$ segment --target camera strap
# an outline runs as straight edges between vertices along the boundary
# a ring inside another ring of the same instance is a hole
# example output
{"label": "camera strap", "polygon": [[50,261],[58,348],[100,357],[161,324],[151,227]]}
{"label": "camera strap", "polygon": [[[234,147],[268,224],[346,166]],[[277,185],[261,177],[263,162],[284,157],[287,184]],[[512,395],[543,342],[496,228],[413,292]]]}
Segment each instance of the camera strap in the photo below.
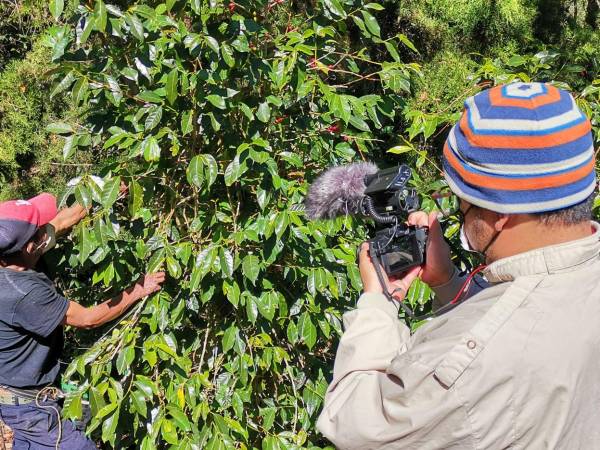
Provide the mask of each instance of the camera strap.
{"label": "camera strap", "polygon": [[[388,291],[383,271],[383,267],[377,252],[370,250],[370,255],[381,286],[383,295],[391,302],[399,305],[411,321],[417,322],[432,318],[447,312],[453,309],[461,303],[460,298],[468,289],[468,287],[473,280],[475,275],[486,267],[485,265],[481,265],[471,272],[469,276],[453,300],[447,304],[434,311],[421,315],[416,315],[412,308],[402,300],[395,300],[393,297],[393,293]],[[405,298],[409,292],[405,292]]]}
{"label": "camera strap", "polygon": [[[402,301],[398,301],[394,300],[393,296],[393,292],[391,293],[388,291],[387,286],[383,272],[382,265],[379,257],[376,251],[373,251],[370,247],[370,255],[381,286],[383,294],[388,300],[394,304],[398,304],[411,319],[412,320],[422,320],[420,317],[415,315],[413,310],[406,304]],[[368,244],[371,248],[372,243]],[[405,294],[409,294],[406,291]]]}

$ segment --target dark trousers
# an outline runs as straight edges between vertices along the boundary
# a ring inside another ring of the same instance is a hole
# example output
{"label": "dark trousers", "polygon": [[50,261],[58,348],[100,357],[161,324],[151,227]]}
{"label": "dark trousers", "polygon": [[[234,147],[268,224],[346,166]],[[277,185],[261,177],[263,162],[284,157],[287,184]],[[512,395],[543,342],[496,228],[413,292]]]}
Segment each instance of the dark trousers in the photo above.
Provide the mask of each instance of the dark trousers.
{"label": "dark trousers", "polygon": [[[56,448],[56,444],[59,434],[59,418],[56,411],[51,408],[41,408],[33,403],[19,406],[0,404],[0,419],[13,430],[14,438],[13,450],[51,450]],[[70,420],[62,420],[62,434],[58,448],[62,450],[97,450],[96,445]],[[52,405],[60,411],[60,406],[55,402],[43,402],[42,406]]]}

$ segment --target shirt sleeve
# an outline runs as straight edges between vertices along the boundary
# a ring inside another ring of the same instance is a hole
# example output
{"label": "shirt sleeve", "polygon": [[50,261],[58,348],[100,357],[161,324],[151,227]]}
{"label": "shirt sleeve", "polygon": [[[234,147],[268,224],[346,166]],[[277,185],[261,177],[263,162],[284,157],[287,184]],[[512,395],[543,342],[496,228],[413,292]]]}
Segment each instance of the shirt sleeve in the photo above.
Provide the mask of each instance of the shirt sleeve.
{"label": "shirt sleeve", "polygon": [[47,337],[58,327],[65,317],[69,303],[67,299],[57,293],[57,292],[52,286],[39,282],[34,285],[33,289],[20,300],[16,305],[12,321],[14,325],[20,327],[41,337]]}
{"label": "shirt sleeve", "polygon": [[[446,388],[435,379],[432,369],[421,361],[418,348],[412,346],[410,332],[407,326],[398,319],[394,306],[383,295],[363,294],[359,301],[356,309],[344,315],[345,331],[341,339],[336,356],[333,378],[325,397],[324,406],[316,426],[337,448],[350,449],[376,449],[391,443],[402,444],[402,448],[429,448],[464,449],[469,438],[464,426],[466,419],[461,400],[455,390]],[[439,346],[440,353],[445,351],[447,342]],[[428,342],[429,350],[434,343]]]}

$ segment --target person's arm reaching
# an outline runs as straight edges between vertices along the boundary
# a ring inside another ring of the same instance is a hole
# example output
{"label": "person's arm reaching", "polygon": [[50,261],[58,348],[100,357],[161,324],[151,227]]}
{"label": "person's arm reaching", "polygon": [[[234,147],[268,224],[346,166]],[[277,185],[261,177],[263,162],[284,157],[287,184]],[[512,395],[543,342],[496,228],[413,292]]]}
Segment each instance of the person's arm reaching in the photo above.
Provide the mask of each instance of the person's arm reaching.
{"label": "person's arm reaching", "polygon": [[134,285],[116,297],[93,307],[87,308],[75,302],[70,301],[63,323],[77,328],[84,328],[86,329],[98,327],[120,316],[131,306],[138,301],[147,296],[160,290],[165,278],[165,272],[159,272],[144,276]]}
{"label": "person's arm reaching", "polygon": [[54,227],[55,233],[57,238],[66,235],[71,229],[74,226],[87,216],[88,210],[84,207],[76,203],[73,206],[61,209],[56,216],[50,223]]}

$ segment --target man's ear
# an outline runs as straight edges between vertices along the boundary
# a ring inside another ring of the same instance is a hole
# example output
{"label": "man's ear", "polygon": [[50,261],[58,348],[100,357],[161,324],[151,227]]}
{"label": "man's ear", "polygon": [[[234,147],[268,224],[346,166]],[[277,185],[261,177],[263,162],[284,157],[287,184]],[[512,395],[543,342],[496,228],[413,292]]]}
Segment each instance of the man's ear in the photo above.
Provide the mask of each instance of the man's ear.
{"label": "man's ear", "polygon": [[28,254],[32,254],[35,252],[37,245],[35,241],[34,240],[30,240],[22,249],[21,251]]}
{"label": "man's ear", "polygon": [[496,219],[494,223],[494,227],[497,232],[499,232],[503,230],[507,225],[511,217],[509,214],[498,214]]}

